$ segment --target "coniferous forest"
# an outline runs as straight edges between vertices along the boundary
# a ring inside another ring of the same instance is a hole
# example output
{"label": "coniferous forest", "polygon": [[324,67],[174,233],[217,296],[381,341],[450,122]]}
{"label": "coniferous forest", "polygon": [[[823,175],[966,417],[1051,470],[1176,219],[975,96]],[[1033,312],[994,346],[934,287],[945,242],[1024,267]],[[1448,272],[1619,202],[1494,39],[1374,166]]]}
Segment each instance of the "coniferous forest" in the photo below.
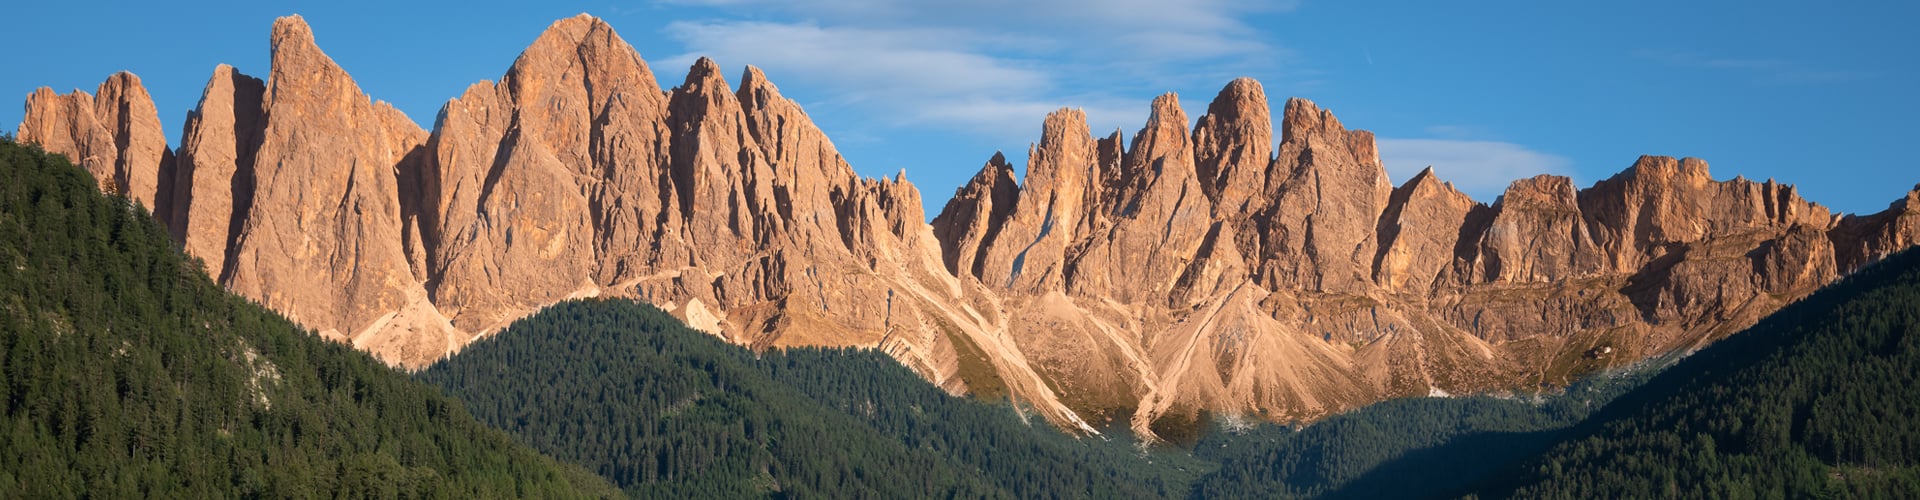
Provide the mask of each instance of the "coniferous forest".
{"label": "coniferous forest", "polygon": [[[948,396],[881,353],[863,350],[802,348],[755,353],[691,329],[654,307],[623,300],[592,299],[562,303],[523,320],[417,375],[465,402],[478,418],[507,430],[537,448],[595,470],[637,496],[661,498],[787,496],[813,497],[1208,498],[1426,495],[1460,487],[1549,446],[1562,430],[1641,379],[1645,370],[1599,378],[1542,398],[1419,398],[1379,404],[1296,431],[1272,424],[1216,429],[1190,449],[1162,445],[1145,451],[1115,436],[1072,439],[1037,419],[1022,419],[1011,406]],[[1388,481],[1373,475],[1393,472]]]}
{"label": "coniferous forest", "polygon": [[1518,470],[1492,478],[1482,492],[1490,496],[1597,498],[1690,496],[1727,497],[1912,497],[1920,493],[1920,252],[1906,251],[1866,268],[1766,318],[1752,328],[1707,347],[1625,395],[1577,427],[1576,434]]}
{"label": "coniferous forest", "polygon": [[652,306],[622,300],[576,300],[545,309],[410,378],[349,347],[321,339],[271,311],[225,292],[179,251],[140,205],[100,193],[86,173],[59,157],[0,139],[0,419],[0,498],[315,497],[431,498],[570,497],[1091,498],[1772,497],[1908,497],[1920,489],[1920,252],[1899,253],[1698,352],[1607,373],[1546,394],[1391,400],[1298,428],[1221,418],[1191,445],[1137,446],[1122,427],[1091,438],[1068,436],[1007,402],[951,397],[880,352],[852,349],[746,350],[689,328]]}
{"label": "coniferous forest", "polygon": [[882,353],[863,350],[801,348],[755,353],[690,329],[657,308],[623,300],[592,300],[562,303],[525,319],[418,375],[467,403],[477,417],[511,432],[536,447],[595,470],[637,496],[666,498],[775,496],[881,498],[1142,498],[1184,494],[1184,484],[1210,467],[1181,453],[1142,453],[1124,440],[1072,439],[1037,418],[1024,419],[1008,404],[987,404],[949,396]]}
{"label": "coniferous forest", "polygon": [[1730,496],[1895,496],[1920,490],[1913,468],[1920,429],[1912,420],[1920,390],[1920,253],[1903,253],[1788,308],[1751,329],[1687,357],[1652,360],[1644,366],[1598,375],[1551,395],[1403,399],[1377,404],[1296,430],[1279,425],[1219,425],[1189,449],[1163,447],[1129,456],[1105,441],[1071,439],[1019,419],[1011,407],[945,396],[884,356],[870,351],[806,349],[753,353],[683,327],[662,311],[626,301],[573,301],[537,314],[421,375],[469,403],[481,417],[560,457],[576,460],[642,496],[831,494],[856,496],[1175,497],[1211,498],[1640,497],[1712,492]]}
{"label": "coniferous forest", "polygon": [[597,497],[618,494],[599,478],[528,449],[471,418],[460,404],[347,346],[319,338],[266,309],[225,292],[171,244],[167,233],[140,207],[123,198],[102,196],[89,176],[63,159],[0,139],[0,323],[0,498],[111,498],[336,497],[409,498]]}

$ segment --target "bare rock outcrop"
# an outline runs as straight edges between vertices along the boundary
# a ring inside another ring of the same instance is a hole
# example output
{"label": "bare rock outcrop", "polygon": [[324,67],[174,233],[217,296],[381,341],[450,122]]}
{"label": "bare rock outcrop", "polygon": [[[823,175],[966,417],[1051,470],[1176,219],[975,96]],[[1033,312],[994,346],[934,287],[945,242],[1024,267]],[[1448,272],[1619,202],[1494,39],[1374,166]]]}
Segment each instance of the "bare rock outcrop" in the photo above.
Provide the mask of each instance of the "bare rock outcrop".
{"label": "bare rock outcrop", "polygon": [[[1475,202],[1427,169],[1397,188],[1389,186],[1370,133],[1347,130],[1331,113],[1305,100],[1289,99],[1281,116],[1281,141],[1273,148],[1264,92],[1244,78],[1224,87],[1190,134],[1172,96],[1157,98],[1149,122],[1127,148],[1089,135],[1073,111],[1050,115],[1018,192],[1003,192],[1013,167],[993,161],[962,189],[935,222],[949,269],[997,295],[1008,311],[1007,331],[1037,372],[1053,382],[1071,409],[1097,421],[1128,419],[1135,432],[1150,438],[1179,438],[1205,412],[1251,414],[1277,420],[1312,419],[1386,397],[1532,388],[1566,383],[1577,375],[1716,340],[1884,253],[1911,245],[1917,202],[1897,203],[1884,214],[1838,219],[1779,183],[1713,180],[1702,160],[1645,157],[1616,177],[1579,190],[1567,177],[1541,176],[1517,181],[1491,205]],[[1584,353],[1601,346],[1618,355],[1595,359]]]}
{"label": "bare rock outcrop", "polygon": [[1468,218],[1480,205],[1448,183],[1440,180],[1430,166],[1393,191],[1379,223],[1380,247],[1374,267],[1374,281],[1386,290],[1404,293],[1429,293],[1436,284],[1448,282]]}
{"label": "bare rock outcrop", "polygon": [[557,21],[518,58],[499,83],[480,82],[443,107],[428,148],[433,152],[421,183],[424,193],[423,233],[429,286],[435,302],[458,327],[471,332],[487,331],[560,299],[597,294],[604,253],[607,270],[645,266],[642,243],[661,233],[656,216],[670,199],[662,199],[665,99],[643,60],[603,22],[586,17]]}
{"label": "bare rock outcrop", "polygon": [[980,276],[985,252],[990,249],[1007,217],[1012,213],[1019,191],[1013,168],[1001,153],[996,152],[983,168],[950,198],[942,212],[931,223],[936,236],[942,243],[943,260],[951,274],[959,276]]}
{"label": "bare rock outcrop", "polygon": [[1029,152],[1029,165],[1013,209],[998,233],[976,277],[994,286],[1033,292],[1064,290],[1067,246],[1093,226],[1088,213],[1097,192],[1105,191],[1095,139],[1090,137],[1083,111],[1063,109],[1050,114],[1043,125],[1041,139]]}
{"label": "bare rock outcrop", "polygon": [[1844,270],[1855,269],[1871,264],[1892,253],[1920,244],[1920,184],[1905,196],[1891,203],[1888,208],[1878,213],[1861,216],[1850,215],[1842,218],[1832,236],[1838,251],[1839,267]]}
{"label": "bare rock outcrop", "polygon": [[1219,92],[1193,130],[1193,146],[1197,171],[1207,194],[1219,211],[1215,216],[1245,218],[1256,209],[1265,205],[1266,199],[1257,197],[1268,192],[1269,173],[1268,168],[1273,163],[1272,152],[1273,123],[1266,95],[1260,83],[1250,78],[1243,77],[1233,81]]}
{"label": "bare rock outcrop", "polygon": [[1571,179],[1562,176],[1542,175],[1513,182],[1495,204],[1493,222],[1480,236],[1479,250],[1469,282],[1544,283],[1593,274],[1598,271],[1601,257],[1583,220]]}
{"label": "bare rock outcrop", "polygon": [[195,110],[189,113],[179,152],[173,193],[174,209],[167,222],[174,238],[182,243],[186,252],[204,261],[208,273],[217,278],[225,275],[228,253],[251,207],[255,170],[254,155],[259,148],[265,123],[261,107],[264,102],[265,85],[261,80],[243,74],[223,64],[216,67]]}
{"label": "bare rock outcrop", "polygon": [[102,191],[123,196],[146,207],[164,219],[171,209],[171,182],[174,160],[150,96],[137,76],[124,71],[112,75],[91,94],[77,89],[63,96],[44,86],[28,96],[25,115],[16,134],[21,141],[37,144],[48,151],[64,155],[93,175]]}
{"label": "bare rock outcrop", "polygon": [[1135,135],[1115,178],[1117,182],[1083,205],[1098,215],[1081,219],[1097,221],[1096,225],[1081,233],[1091,238],[1073,243],[1079,250],[1069,256],[1069,291],[1075,295],[1112,297],[1124,303],[1164,303],[1175,291],[1172,287],[1196,258],[1210,227],[1212,206],[1202,189],[1194,163],[1186,116],[1173,93],[1155,98],[1146,126]]}
{"label": "bare rock outcrop", "polygon": [[584,15],[553,22],[495,82],[478,82],[441,108],[430,133],[390,106],[372,100],[316,45],[311,29],[298,16],[276,20],[266,82],[217,66],[186,126],[175,161],[138,77],[117,73],[92,94],[35,91],[19,138],[73,158],[111,191],[146,205],[219,282],[320,332],[404,367],[421,367],[541,307],[576,296],[617,296],[652,302],[704,331],[755,349],[817,345],[878,348],[950,392],[1012,398],[1055,424],[1092,434],[1096,425],[1125,425],[1148,440],[1190,437],[1210,413],[1304,422],[1390,397],[1529,390],[1722,338],[1841,276],[1920,242],[1920,187],[1879,214],[1836,216],[1775,181],[1715,180],[1701,160],[1647,156],[1619,174],[1583,189],[1564,176],[1519,179],[1491,204],[1474,201],[1429,169],[1394,188],[1368,131],[1348,129],[1329,111],[1301,98],[1285,100],[1277,122],[1261,84],[1242,77],[1224,86],[1193,126],[1173,93],[1154,98],[1147,121],[1135,134],[1092,135],[1083,112],[1065,108],[1046,116],[1022,176],[998,153],[927,222],[920,191],[904,177],[859,177],[808,115],[753,66],[731,86],[718,63],[700,58],[676,87],[664,91],[641,56],[601,20]]}
{"label": "bare rock outcrop", "polygon": [[1269,189],[1263,198],[1270,200],[1250,223],[1259,230],[1255,255],[1262,284],[1270,287],[1322,291],[1352,292],[1364,289],[1371,276],[1370,267],[1378,246],[1376,224],[1387,203],[1392,189],[1370,132],[1346,130],[1332,113],[1307,100],[1295,98],[1287,101],[1282,124],[1282,139],[1270,173]]}
{"label": "bare rock outcrop", "polygon": [[391,361],[439,358],[459,341],[427,300],[425,290],[410,266],[399,177],[419,167],[427,133],[390,105],[370,101],[351,78],[315,45],[312,32],[303,19],[293,16],[277,19],[272,30],[272,70],[263,92],[260,145],[253,155],[254,172],[251,203],[232,242],[224,284],[236,292],[253,298],[328,336],[351,342]]}

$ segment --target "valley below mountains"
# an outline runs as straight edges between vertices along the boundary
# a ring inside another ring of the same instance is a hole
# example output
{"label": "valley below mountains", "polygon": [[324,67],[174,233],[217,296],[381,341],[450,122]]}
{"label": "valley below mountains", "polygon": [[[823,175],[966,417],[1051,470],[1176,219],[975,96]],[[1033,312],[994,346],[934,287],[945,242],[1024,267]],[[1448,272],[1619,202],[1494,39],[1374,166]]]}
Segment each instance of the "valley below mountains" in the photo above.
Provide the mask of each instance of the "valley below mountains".
{"label": "valley below mountains", "polygon": [[1539,391],[1602,370],[1714,342],[1920,239],[1920,187],[1875,215],[1836,214],[1772,180],[1714,180],[1704,160],[1648,156],[1590,187],[1550,174],[1516,181],[1492,203],[1470,199],[1430,169],[1394,187],[1369,132],[1347,128],[1329,111],[1298,97],[1274,105],[1256,80],[1233,80],[1191,121],[1173,93],[1157,97],[1141,130],[1096,134],[1078,109],[1047,115],[1022,170],[995,153],[929,223],[919,190],[904,178],[860,178],[798,105],[751,66],[731,85],[716,62],[701,58],[678,85],[664,91],[646,62],[603,21],[584,15],[555,22],[495,81],[478,82],[442,107],[430,130],[365,92],[317,46],[314,33],[298,15],[275,21],[265,80],[220,65],[172,149],[151,99],[132,73],[113,74],[92,93],[33,92],[17,139],[63,155],[93,174],[101,189],[145,206],[216,282],[330,338],[410,370],[424,367],[551,304],[585,297],[621,297],[651,303],[698,329],[752,349],[810,346],[877,348],[949,393],[1009,399],[1060,426],[1086,434],[1124,427],[1148,442],[1192,434],[1218,414],[1303,423],[1397,396]]}

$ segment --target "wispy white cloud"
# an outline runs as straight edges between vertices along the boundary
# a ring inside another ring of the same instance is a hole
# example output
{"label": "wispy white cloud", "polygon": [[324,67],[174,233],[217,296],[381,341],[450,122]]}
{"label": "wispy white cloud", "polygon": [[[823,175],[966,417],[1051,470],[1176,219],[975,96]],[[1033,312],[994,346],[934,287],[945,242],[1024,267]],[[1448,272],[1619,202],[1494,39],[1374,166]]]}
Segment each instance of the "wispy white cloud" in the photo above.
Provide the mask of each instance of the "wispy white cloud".
{"label": "wispy white cloud", "polygon": [[1514,180],[1541,174],[1570,175],[1572,162],[1563,157],[1533,150],[1521,145],[1503,141],[1419,138],[1415,139],[1380,138],[1378,144],[1383,164],[1396,184],[1406,181],[1428,166],[1432,166],[1440,179],[1452,182],[1459,189],[1480,201],[1491,203]]}
{"label": "wispy white cloud", "polygon": [[951,48],[964,35],[944,30],[897,30],[854,28],[824,28],[810,23],[728,22],[674,22],[667,27],[669,35],[699,50],[671,58],[665,62],[677,66],[688,64],[701,54],[725,61],[756,64],[768,70],[805,79],[840,83],[861,82],[862,91],[891,95],[906,93],[955,94],[1001,93],[1043,89],[1050,85],[1048,76],[1024,63]]}
{"label": "wispy white cloud", "polygon": [[777,82],[802,82],[824,90],[827,105],[859,106],[882,123],[950,126],[998,141],[1031,140],[1044,114],[1065,106],[1085,109],[1095,130],[1132,129],[1145,121],[1147,97],[1180,85],[1209,81],[1219,85],[1238,75],[1277,65],[1288,53],[1263,41],[1260,32],[1241,19],[1249,13],[1293,9],[1292,2],[1267,3],[1212,0],[1069,0],[1065,1],[987,0],[972,2],[897,2],[874,0],[670,0],[664,3],[705,7],[713,15],[705,20],[673,22],[665,30],[687,50],[662,62],[680,68],[699,56],[710,56],[729,66],[758,64]]}
{"label": "wispy white cloud", "polygon": [[1874,76],[1872,72],[1830,69],[1811,67],[1788,60],[1773,58],[1745,58],[1712,56],[1707,54],[1661,49],[1642,49],[1634,52],[1635,57],[1653,61],[1672,67],[1699,70],[1723,71],[1744,73],[1757,83],[1794,85],[1799,84],[1836,83],[1863,80]]}
{"label": "wispy white cloud", "polygon": [[1472,125],[1458,125],[1444,124],[1428,126],[1424,130],[1428,135],[1437,138],[1461,140],[1479,138],[1484,138],[1491,135],[1485,128]]}

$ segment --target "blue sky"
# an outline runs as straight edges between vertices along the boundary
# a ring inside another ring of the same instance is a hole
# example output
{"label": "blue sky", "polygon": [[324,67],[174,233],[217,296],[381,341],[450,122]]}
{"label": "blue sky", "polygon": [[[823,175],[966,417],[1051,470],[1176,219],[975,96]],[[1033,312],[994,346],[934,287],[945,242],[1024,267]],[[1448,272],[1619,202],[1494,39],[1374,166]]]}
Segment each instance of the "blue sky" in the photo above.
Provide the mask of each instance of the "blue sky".
{"label": "blue sky", "polygon": [[1570,175],[1583,187],[1625,168],[1641,153],[1704,158],[1718,177],[1773,178],[1798,185],[1808,198],[1846,212],[1876,212],[1920,181],[1910,147],[1920,136],[1920,64],[1920,2],[1543,2],[1096,0],[875,1],[681,0],[641,2],[320,2],[273,0],[185,5],[111,0],[80,9],[65,1],[9,5],[9,26],[0,39],[9,49],[0,89],[0,127],[19,124],[24,96],[38,86],[91,90],[115,70],[141,75],[173,140],[216,63],[225,62],[257,77],[267,74],[267,36],[273,17],[298,12],[313,26],[318,42],[372,97],[391,102],[427,127],[442,104],[475,81],[497,78],[551,21],[583,12],[603,17],[648,60],[663,86],[678,85],[695,56],[713,56],[736,82],[744,65],[761,66],[788,97],[800,102],[861,174],[874,177],[904,170],[926,195],[929,216],[998,149],[1021,163],[1046,112],[1064,106],[1084,108],[1095,131],[1138,131],[1154,95],[1177,91],[1190,118],[1198,118],[1216,92],[1234,76],[1260,79],[1277,107],[1286,96],[1307,97],[1332,110],[1350,127],[1374,130],[1396,184],[1428,164],[1481,201],[1489,202],[1513,179],[1544,172]]}

